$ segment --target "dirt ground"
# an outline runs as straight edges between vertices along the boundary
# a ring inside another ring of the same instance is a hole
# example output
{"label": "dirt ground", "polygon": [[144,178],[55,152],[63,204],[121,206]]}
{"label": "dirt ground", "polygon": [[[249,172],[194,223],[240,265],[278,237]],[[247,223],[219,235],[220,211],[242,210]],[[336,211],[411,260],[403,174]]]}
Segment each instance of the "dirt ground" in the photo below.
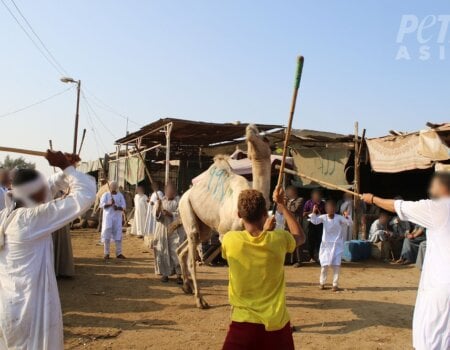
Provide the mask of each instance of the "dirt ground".
{"label": "dirt ground", "polygon": [[[92,231],[74,231],[72,236],[77,274],[75,278],[58,280],[64,317],[65,345],[67,349],[220,349],[226,334],[230,316],[230,309],[227,303],[227,268],[200,266],[199,271],[200,285],[212,308],[208,310],[196,310],[193,297],[183,293],[173,280],[167,284],[162,284],[153,272],[153,256],[139,238],[129,237],[124,238],[124,253],[129,259],[121,261],[113,259],[105,263],[102,258],[102,247],[96,245],[99,235]],[[297,328],[293,338],[298,349],[411,349],[411,321],[419,275],[419,271],[413,266],[406,267],[373,262],[343,264],[341,278],[342,292],[333,293],[329,290],[319,291],[318,284],[319,266],[305,263],[300,269],[286,267],[287,292],[287,303],[293,325]]]}

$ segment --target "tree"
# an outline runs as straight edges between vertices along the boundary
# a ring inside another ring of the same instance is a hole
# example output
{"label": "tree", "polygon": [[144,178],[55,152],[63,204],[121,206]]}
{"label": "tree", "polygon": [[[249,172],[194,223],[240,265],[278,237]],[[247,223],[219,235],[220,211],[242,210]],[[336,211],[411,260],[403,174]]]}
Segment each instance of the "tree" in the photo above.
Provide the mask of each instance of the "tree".
{"label": "tree", "polygon": [[3,163],[0,162],[0,167],[3,168],[11,170],[12,169],[17,168],[22,169],[26,168],[31,169],[35,169],[35,163],[28,162],[22,157],[16,158],[12,158],[8,155],[7,154]]}

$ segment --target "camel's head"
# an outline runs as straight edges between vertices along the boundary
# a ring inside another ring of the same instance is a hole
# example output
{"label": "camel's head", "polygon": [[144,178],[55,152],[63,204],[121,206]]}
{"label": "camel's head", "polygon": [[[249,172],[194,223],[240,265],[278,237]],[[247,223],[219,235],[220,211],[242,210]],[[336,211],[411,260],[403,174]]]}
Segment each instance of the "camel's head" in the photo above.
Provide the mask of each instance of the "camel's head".
{"label": "camel's head", "polygon": [[258,129],[256,125],[252,124],[249,124],[246,129],[246,138],[248,150],[248,158],[251,160],[261,161],[262,160],[269,160],[270,162],[271,151],[270,147],[269,142],[266,137],[261,136]]}

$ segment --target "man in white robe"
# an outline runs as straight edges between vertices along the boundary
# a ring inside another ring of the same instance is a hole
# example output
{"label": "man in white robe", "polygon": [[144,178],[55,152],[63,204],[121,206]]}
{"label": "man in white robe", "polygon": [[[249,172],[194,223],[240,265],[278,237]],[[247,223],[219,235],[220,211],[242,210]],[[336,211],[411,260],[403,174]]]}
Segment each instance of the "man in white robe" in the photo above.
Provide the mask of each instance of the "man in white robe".
{"label": "man in white robe", "polygon": [[146,194],[145,196],[144,189],[141,185],[136,188],[136,194],[134,198],[134,217],[133,228],[131,233],[138,236],[142,238],[144,236],[145,228],[147,214],[148,198]]}
{"label": "man in white robe", "polygon": [[386,210],[397,213],[400,219],[410,221],[427,229],[427,249],[418,291],[413,322],[413,347],[417,350],[435,350],[450,349],[450,275],[449,271],[450,261],[450,173],[436,173],[431,183],[429,192],[432,199],[414,202],[410,201],[382,199],[371,194],[363,194],[363,200],[367,203],[374,204]]}
{"label": "man in white robe", "polygon": [[154,210],[156,203],[164,198],[164,193],[160,190],[162,186],[160,182],[153,182],[152,187],[153,192],[150,196],[147,209],[147,214],[144,232],[145,237],[144,238],[144,243],[150,247],[152,243],[153,237],[155,230],[156,223],[156,219],[154,215]]}
{"label": "man in white robe", "polygon": [[121,259],[125,259],[125,257],[122,253],[122,230],[123,226],[122,223],[123,213],[126,208],[126,204],[125,199],[121,192],[119,192],[117,183],[113,181],[109,186],[110,190],[102,195],[100,202],[100,206],[103,210],[102,227],[102,241],[104,244],[104,259],[110,259],[110,244],[111,240],[115,240],[116,258]]}
{"label": "man in white robe", "polygon": [[5,207],[5,196],[8,190],[9,180],[9,172],[5,169],[0,169],[0,210],[3,210]]}
{"label": "man in white robe", "polygon": [[0,349],[20,349],[63,350],[63,329],[61,308],[54,269],[52,238],[51,234],[76,218],[91,206],[95,197],[95,182],[93,178],[75,170],[68,158],[61,152],[48,151],[46,156],[50,165],[62,169],[70,187],[70,194],[64,198],[48,201],[49,193],[48,184],[37,171],[31,169],[17,170],[12,184],[11,199],[4,210],[0,212]]}
{"label": "man in white robe", "polygon": [[327,279],[328,268],[331,267],[333,270],[333,274],[332,291],[335,292],[339,290],[338,287],[342,255],[344,250],[344,232],[346,232],[346,228],[351,227],[352,221],[346,212],[344,216],[336,214],[336,205],[334,201],[328,200],[325,206],[326,214],[318,215],[319,211],[318,207],[314,205],[313,212],[310,216],[310,220],[311,224],[318,225],[323,224],[323,229],[322,240],[319,252],[319,260],[321,265],[320,284],[320,289],[324,290]]}
{"label": "man in white robe", "polygon": [[154,235],[154,239],[152,245],[154,249],[155,261],[155,274],[161,275],[161,281],[165,283],[169,281],[169,277],[176,272],[177,278],[177,283],[182,285],[181,273],[181,269],[176,250],[185,239],[185,233],[181,226],[170,234],[168,229],[170,224],[176,220],[179,214],[178,211],[179,198],[176,194],[176,188],[171,184],[167,184],[165,191],[166,195],[163,200],[158,200],[154,209],[156,219],[156,223]]}

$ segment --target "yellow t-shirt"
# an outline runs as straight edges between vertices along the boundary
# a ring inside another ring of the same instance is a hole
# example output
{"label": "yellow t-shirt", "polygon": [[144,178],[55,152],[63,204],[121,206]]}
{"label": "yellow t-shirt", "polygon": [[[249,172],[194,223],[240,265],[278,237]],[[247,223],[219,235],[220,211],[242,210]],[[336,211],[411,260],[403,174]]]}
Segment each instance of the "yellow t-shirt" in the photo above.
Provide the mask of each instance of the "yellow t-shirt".
{"label": "yellow t-shirt", "polygon": [[248,231],[231,231],[225,235],[222,244],[222,257],[228,261],[229,269],[229,300],[232,307],[232,320],[236,322],[246,322],[264,324],[267,331],[273,331],[282,329],[290,319],[285,302],[285,288],[284,265],[285,256],[287,252],[293,252],[296,246],[295,240],[291,234],[283,230],[262,232],[258,237],[253,237]]}

